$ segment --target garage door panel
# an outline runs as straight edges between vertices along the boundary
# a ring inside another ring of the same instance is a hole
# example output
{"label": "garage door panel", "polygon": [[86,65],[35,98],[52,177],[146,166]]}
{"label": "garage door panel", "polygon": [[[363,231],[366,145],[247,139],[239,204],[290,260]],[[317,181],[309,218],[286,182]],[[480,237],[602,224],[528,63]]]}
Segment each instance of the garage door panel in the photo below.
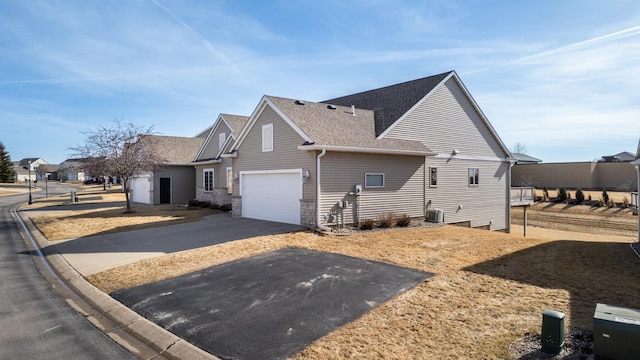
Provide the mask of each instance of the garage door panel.
{"label": "garage door panel", "polygon": [[133,178],[131,181],[132,198],[132,202],[147,204],[150,204],[150,183],[149,178],[145,177],[140,178]]}
{"label": "garage door panel", "polygon": [[300,225],[300,199],[302,186],[300,178],[300,173],[272,173],[250,174],[243,174],[241,181],[242,201],[242,216],[244,217]]}

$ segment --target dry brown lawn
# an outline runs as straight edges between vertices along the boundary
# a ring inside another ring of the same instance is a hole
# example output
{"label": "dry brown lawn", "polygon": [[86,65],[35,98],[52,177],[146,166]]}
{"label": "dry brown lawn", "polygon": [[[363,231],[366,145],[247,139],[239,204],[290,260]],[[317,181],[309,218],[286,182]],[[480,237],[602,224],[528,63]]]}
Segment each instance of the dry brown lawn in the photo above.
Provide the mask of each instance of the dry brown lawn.
{"label": "dry brown lawn", "polygon": [[124,202],[124,194],[118,191],[103,192],[100,185],[100,189],[89,188],[89,189],[78,193],[79,202],[71,205],[69,195],[60,196],[37,200],[31,205],[22,206],[22,210],[55,210],[57,206],[64,205],[74,206],[92,203],[113,204],[113,206],[89,210],[52,211],[48,214],[29,216],[33,222],[49,241],[55,241],[145,228],[170,225],[201,220],[203,216],[216,214],[220,211],[208,209],[189,209],[174,205],[158,206],[132,205],[132,213],[125,213]]}
{"label": "dry brown lawn", "polygon": [[5,195],[9,195],[21,193],[26,193],[28,192],[28,188],[27,186],[23,184],[7,183],[0,183],[0,196]]}
{"label": "dry brown lawn", "polygon": [[424,358],[435,359],[509,359],[509,344],[526,333],[540,331],[541,312],[547,308],[565,312],[567,326],[590,329],[592,325],[593,312],[597,302],[633,307],[637,305],[637,295],[640,291],[637,275],[640,271],[640,261],[628,244],[634,238],[591,235],[585,238],[558,231],[534,238],[449,226],[437,228],[420,228],[363,233],[349,236],[321,236],[309,231],[248,239],[145,260],[90,276],[88,280],[107,293],[117,290],[176,276],[218,264],[286,247],[297,247],[337,253],[386,262],[434,273],[435,277],[375,308],[357,320],[319,339],[294,358],[301,359],[387,358],[392,359]]}
{"label": "dry brown lawn", "polygon": [[[640,260],[628,245],[636,239],[606,231],[602,234],[587,234],[580,231],[586,226],[579,224],[567,231],[529,227],[529,238],[522,237],[522,227],[515,225],[513,235],[451,226],[380,231],[344,236],[322,236],[312,232],[301,232],[252,238],[144,260],[89,276],[88,280],[106,293],[177,276],[219,264],[287,247],[296,247],[336,253],[385,262],[434,273],[434,277],[382,304],[358,319],[316,341],[294,357],[300,359],[388,358],[393,359],[509,359],[509,344],[527,333],[539,333],[542,310],[553,309],[566,313],[566,326],[591,329],[593,312],[598,302],[636,308],[640,285],[636,278],[640,270]],[[133,215],[122,215],[122,208],[82,212],[59,213],[36,221],[47,232],[47,226],[57,227],[62,239],[81,235],[79,228],[86,228],[87,234],[114,231],[142,226],[156,226],[158,221],[170,223],[190,214],[204,215],[204,210],[189,211],[177,208],[141,207]],[[626,221],[638,220],[635,216],[603,209],[595,213],[587,208],[551,207],[544,209],[555,216],[600,216],[592,219],[612,218],[616,217]],[[118,201],[103,194],[86,196],[81,193],[80,198],[102,197],[101,201]],[[57,199],[61,204],[69,199]]]}

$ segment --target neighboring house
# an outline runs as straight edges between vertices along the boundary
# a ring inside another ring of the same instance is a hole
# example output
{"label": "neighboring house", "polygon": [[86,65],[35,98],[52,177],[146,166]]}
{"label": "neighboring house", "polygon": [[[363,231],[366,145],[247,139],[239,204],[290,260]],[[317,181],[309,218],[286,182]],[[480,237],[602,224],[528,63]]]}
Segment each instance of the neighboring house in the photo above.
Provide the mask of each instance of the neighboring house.
{"label": "neighboring house", "polygon": [[543,162],[541,161],[543,160],[521,153],[512,153],[512,156],[515,161],[516,164],[535,164]]}
{"label": "neighboring house", "polygon": [[37,175],[45,180],[55,181],[58,180],[58,173],[60,166],[61,165],[53,164],[46,164],[44,165],[39,165],[39,167],[35,171],[39,174]]}
{"label": "neighboring house", "polygon": [[631,162],[635,160],[636,159],[636,155],[630,152],[626,151],[620,153],[613,155],[602,156],[602,159],[598,161],[601,162]]}
{"label": "neighboring house", "polygon": [[222,205],[230,205],[233,188],[233,160],[230,158],[224,158],[220,156],[228,150],[235,141],[239,132],[244,126],[249,118],[244,116],[225,114],[220,114],[213,125],[197,136],[206,138],[202,147],[196,156],[193,164],[196,170],[196,188],[195,199],[202,201],[208,201],[213,204]]}
{"label": "neighboring house", "polygon": [[509,231],[510,225],[510,153],[465,87],[456,73],[452,71],[441,74],[317,103],[269,96],[263,97],[229,151],[221,157],[233,158],[233,216],[254,218],[296,224],[312,228],[357,223],[365,219],[374,219],[386,213],[422,218],[428,209],[444,210],[444,222]]}
{"label": "neighboring house", "polygon": [[36,173],[36,169],[41,165],[46,165],[47,163],[44,159],[40,158],[25,158],[18,161],[14,162],[14,169],[16,173],[16,182],[26,182],[29,178],[29,164],[31,171],[31,180],[45,180]]}
{"label": "neighboring house", "polygon": [[83,181],[90,178],[90,174],[85,174],[85,163],[87,162],[87,158],[70,158],[72,159],[67,159],[60,164],[58,171],[58,176],[59,180],[64,181]]}
{"label": "neighboring house", "polygon": [[150,135],[142,138],[145,147],[155,152],[156,156],[162,160],[162,165],[158,170],[151,172],[145,172],[138,174],[130,180],[131,198],[133,202],[148,204],[185,204],[195,197],[195,174],[192,162],[205,139],[199,137],[179,137]]}

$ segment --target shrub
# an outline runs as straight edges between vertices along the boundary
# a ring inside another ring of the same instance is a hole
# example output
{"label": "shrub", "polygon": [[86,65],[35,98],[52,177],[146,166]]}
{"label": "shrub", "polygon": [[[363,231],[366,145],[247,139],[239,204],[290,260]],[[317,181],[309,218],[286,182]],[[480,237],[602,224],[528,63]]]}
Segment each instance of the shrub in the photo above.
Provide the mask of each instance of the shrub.
{"label": "shrub", "polygon": [[207,208],[211,206],[211,203],[208,201],[202,201],[198,203],[201,208]]}
{"label": "shrub", "polygon": [[545,202],[549,200],[549,195],[548,190],[545,185],[545,187],[543,187],[543,201],[545,201]]}
{"label": "shrub", "polygon": [[588,194],[588,201],[591,202],[592,200],[592,195],[590,194]]}
{"label": "shrub", "polygon": [[396,226],[401,227],[406,227],[410,225],[411,221],[411,217],[407,214],[403,214],[397,217],[395,222]]}
{"label": "shrub", "polygon": [[623,204],[624,208],[628,208],[630,204],[630,200],[629,197],[625,196],[623,199]]}
{"label": "shrub", "polygon": [[228,212],[232,210],[232,205],[230,204],[225,204],[218,206],[218,209],[225,212]]}
{"label": "shrub", "polygon": [[585,200],[585,197],[583,191],[580,189],[578,189],[575,194],[576,203],[578,204],[582,204]]}
{"label": "shrub", "polygon": [[372,230],[375,224],[374,220],[372,219],[365,219],[359,222],[359,229],[364,230]]}
{"label": "shrub", "polygon": [[220,207],[220,205],[213,203],[208,207],[213,210],[218,210]]}
{"label": "shrub", "polygon": [[191,207],[198,207],[199,205],[199,201],[194,199],[188,201],[188,206]]}
{"label": "shrub", "polygon": [[389,228],[393,226],[394,224],[394,215],[391,213],[385,213],[378,216],[378,224],[377,222],[378,227],[383,228]]}
{"label": "shrub", "polygon": [[603,204],[608,206],[610,201],[609,196],[606,190],[607,189],[603,189],[602,196],[602,200]]}
{"label": "shrub", "polygon": [[558,189],[558,200],[559,202],[563,202],[567,200],[567,193],[565,188],[563,187],[562,187]]}

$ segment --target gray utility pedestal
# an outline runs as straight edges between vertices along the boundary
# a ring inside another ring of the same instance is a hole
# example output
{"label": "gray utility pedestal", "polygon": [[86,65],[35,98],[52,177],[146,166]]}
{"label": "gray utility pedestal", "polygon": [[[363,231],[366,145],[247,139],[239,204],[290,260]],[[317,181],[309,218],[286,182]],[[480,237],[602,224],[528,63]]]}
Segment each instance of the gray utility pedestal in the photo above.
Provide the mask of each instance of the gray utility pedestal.
{"label": "gray utility pedestal", "polygon": [[597,359],[634,360],[640,358],[640,310],[613,306],[604,304],[597,304],[594,316],[594,352]]}
{"label": "gray utility pedestal", "polygon": [[561,351],[564,344],[564,321],[565,315],[564,313],[552,310],[544,310],[542,314],[543,316],[541,341],[542,351],[546,353],[557,354]]}

